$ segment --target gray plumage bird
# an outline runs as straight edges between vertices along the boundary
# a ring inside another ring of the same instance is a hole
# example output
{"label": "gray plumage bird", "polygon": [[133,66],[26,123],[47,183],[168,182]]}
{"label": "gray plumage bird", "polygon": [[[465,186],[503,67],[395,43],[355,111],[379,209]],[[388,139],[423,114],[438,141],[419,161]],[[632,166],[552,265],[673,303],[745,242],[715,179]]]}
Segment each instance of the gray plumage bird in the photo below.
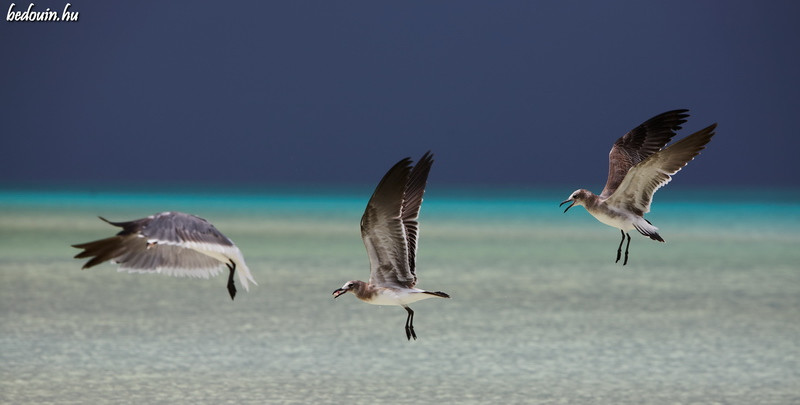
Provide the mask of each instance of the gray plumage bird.
{"label": "gray plumage bird", "polygon": [[140,219],[124,222],[113,222],[100,217],[103,221],[123,229],[116,236],[71,246],[83,250],[74,258],[91,258],[82,268],[87,269],[106,261],[119,265],[119,271],[128,271],[132,273],[160,273],[172,276],[206,278],[217,275],[226,267],[229,271],[227,288],[232,300],[236,293],[233,277],[238,270],[239,279],[245,290],[249,290],[248,281],[257,285],[238,247],[206,220],[196,216],[179,212],[165,212]]}
{"label": "gray plumage bird", "polygon": [[607,182],[601,194],[597,195],[586,189],[577,189],[561,205],[572,202],[563,212],[576,205],[583,206],[598,221],[621,230],[622,237],[617,252],[616,261],[620,261],[622,244],[627,239],[623,265],[627,265],[630,240],[629,230],[635,229],[643,235],[657,241],[664,242],[658,231],[643,215],[649,212],[654,193],[660,188],[669,183],[674,175],[703,150],[714,134],[717,124],[715,123],[666,147],[667,144],[686,121],[688,110],[683,109],[665,112],[646,121],[618,139],[614,144],[609,154],[609,170]]}
{"label": "gray plumage bird", "polygon": [[415,264],[419,226],[418,219],[428,175],[433,162],[432,154],[428,151],[413,167],[410,158],[405,158],[393,166],[380,181],[368,203],[361,220],[361,235],[370,260],[370,277],[368,282],[357,280],[348,281],[340,288],[333,292],[334,299],[348,292],[352,292],[358,299],[373,305],[395,305],[403,307],[407,312],[405,331],[408,340],[417,339],[413,324],[414,311],[407,305],[414,302],[433,297],[450,298],[448,294],[440,291],[427,291],[415,287],[417,282],[417,273]]}

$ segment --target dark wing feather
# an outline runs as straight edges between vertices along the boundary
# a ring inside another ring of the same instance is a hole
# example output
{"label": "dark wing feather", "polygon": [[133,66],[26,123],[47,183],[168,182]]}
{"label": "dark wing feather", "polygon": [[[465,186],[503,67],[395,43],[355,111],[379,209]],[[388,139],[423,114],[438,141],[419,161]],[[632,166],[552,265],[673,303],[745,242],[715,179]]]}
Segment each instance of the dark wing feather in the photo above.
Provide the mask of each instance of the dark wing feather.
{"label": "dark wing feather", "polygon": [[613,194],[625,177],[630,169],[637,164],[663,148],[675,135],[677,130],[681,129],[681,124],[685,123],[688,116],[686,108],[663,113],[651,118],[619,138],[614,144],[609,154],[609,169],[607,182],[599,197],[606,198]]}
{"label": "dark wing feather", "polygon": [[126,252],[144,250],[147,242],[140,236],[142,228],[151,222],[154,216],[151,216],[141,219],[123,222],[113,222],[102,217],[98,217],[102,220],[114,226],[123,228],[116,236],[85,243],[72,245],[73,247],[84,250],[73,257],[75,258],[85,258],[92,257],[89,261],[83,265],[83,269],[91,268],[106,261],[113,260]]}
{"label": "dark wing feather", "polygon": [[370,284],[381,285],[406,286],[413,282],[413,276],[408,265],[408,256],[407,237],[402,220],[402,212],[403,196],[411,168],[411,161],[408,157],[397,163],[387,172],[379,183],[369,201],[361,220],[361,233],[370,261]]}
{"label": "dark wing feather", "polygon": [[630,169],[629,173],[614,193],[606,200],[608,204],[613,205],[623,206],[640,216],[650,211],[650,205],[654,194],[657,190],[670,182],[672,176],[679,171],[704,149],[706,144],[710,141],[717,124],[712,125],[684,138],[662,150],[653,154],[647,159]]}
{"label": "dark wing feather", "polygon": [[87,269],[106,261],[111,260],[121,254],[125,249],[125,245],[131,240],[135,240],[135,238],[120,236],[116,236],[95,241],[72,245],[73,247],[84,250],[73,257],[78,259],[85,258],[92,258],[81,267]]}
{"label": "dark wing feather", "polygon": [[407,237],[407,244],[409,267],[411,273],[414,277],[414,284],[416,284],[417,278],[415,268],[415,261],[419,228],[418,218],[429,173],[433,163],[433,158],[432,153],[428,150],[411,170],[404,194],[402,209],[402,221],[406,231]]}
{"label": "dark wing feather", "polygon": [[214,275],[224,267],[224,263],[207,255],[180,246],[156,243],[148,243],[147,239],[140,237],[134,234],[119,235],[87,243],[73,245],[74,248],[85,249],[74,257],[77,258],[91,258],[82,268],[87,269],[107,261],[119,264],[121,269],[142,272],[158,272],[163,271],[172,275],[190,275],[204,276],[208,274]]}

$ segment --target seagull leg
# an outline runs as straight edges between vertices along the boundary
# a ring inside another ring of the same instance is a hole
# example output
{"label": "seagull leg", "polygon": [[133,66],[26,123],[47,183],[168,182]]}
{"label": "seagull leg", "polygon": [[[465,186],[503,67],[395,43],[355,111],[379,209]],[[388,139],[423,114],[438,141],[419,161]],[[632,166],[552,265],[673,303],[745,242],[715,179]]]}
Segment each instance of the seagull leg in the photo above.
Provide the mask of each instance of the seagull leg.
{"label": "seagull leg", "polygon": [[617,252],[615,264],[616,263],[620,260],[621,255],[621,251],[622,245],[625,239],[625,232],[622,230],[621,229],[622,238],[619,245]]}
{"label": "seagull leg", "polygon": [[235,272],[236,264],[231,261],[230,263],[226,263],[226,265],[229,269],[230,270],[227,287],[228,290],[232,300],[233,300],[236,294],[236,288],[234,284],[234,279],[233,277]]}
{"label": "seagull leg", "polygon": [[410,341],[412,337],[416,341],[417,337],[414,331],[413,324],[413,320],[414,312],[411,308],[407,306],[403,306],[408,313],[408,315],[405,327],[407,338]]}
{"label": "seagull leg", "polygon": [[627,234],[627,242],[626,246],[624,262],[623,261],[623,266],[627,264],[628,258],[629,247],[630,243],[630,238],[631,240],[630,234]]}

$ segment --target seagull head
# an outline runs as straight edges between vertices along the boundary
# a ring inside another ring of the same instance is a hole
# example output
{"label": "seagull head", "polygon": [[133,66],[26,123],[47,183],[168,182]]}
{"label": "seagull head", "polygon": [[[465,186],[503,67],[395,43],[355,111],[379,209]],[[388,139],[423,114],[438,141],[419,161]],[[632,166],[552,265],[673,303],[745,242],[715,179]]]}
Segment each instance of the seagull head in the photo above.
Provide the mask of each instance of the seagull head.
{"label": "seagull head", "polygon": [[565,213],[572,207],[576,205],[584,205],[585,201],[591,193],[587,190],[583,189],[578,189],[572,193],[568,199],[562,202],[561,202],[559,206],[562,206],[570,201],[571,203],[564,211]]}
{"label": "seagull head", "polygon": [[333,294],[334,299],[350,291],[357,285],[357,281],[348,281],[340,288],[334,291]]}

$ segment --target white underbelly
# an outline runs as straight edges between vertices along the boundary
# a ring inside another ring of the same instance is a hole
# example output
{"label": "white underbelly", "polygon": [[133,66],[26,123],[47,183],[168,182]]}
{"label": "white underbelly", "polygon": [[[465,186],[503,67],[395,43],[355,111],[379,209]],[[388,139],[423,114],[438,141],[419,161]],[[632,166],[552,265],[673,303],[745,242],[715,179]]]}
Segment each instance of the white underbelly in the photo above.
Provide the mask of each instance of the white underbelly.
{"label": "white underbelly", "polygon": [[634,228],[633,223],[633,218],[629,215],[622,213],[617,214],[619,215],[610,215],[604,212],[591,212],[589,213],[602,223],[615,228],[620,229],[626,232]]}
{"label": "white underbelly", "polygon": [[381,291],[375,295],[373,299],[365,302],[375,305],[389,305],[398,306],[407,305],[414,302],[433,297],[432,295],[421,292],[424,290],[412,289],[393,290],[387,289]]}

